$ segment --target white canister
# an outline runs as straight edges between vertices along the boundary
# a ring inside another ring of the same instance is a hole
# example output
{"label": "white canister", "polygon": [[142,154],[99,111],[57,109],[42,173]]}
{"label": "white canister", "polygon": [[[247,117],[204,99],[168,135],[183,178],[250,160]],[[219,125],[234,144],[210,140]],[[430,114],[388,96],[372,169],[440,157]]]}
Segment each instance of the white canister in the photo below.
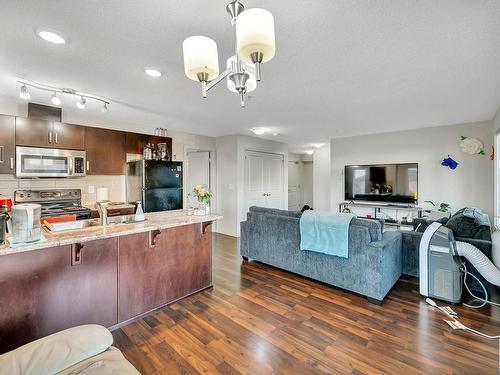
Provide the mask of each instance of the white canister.
{"label": "white canister", "polygon": [[106,201],[109,200],[108,195],[109,197],[109,192],[107,187],[98,187],[96,191],[96,202]]}
{"label": "white canister", "polygon": [[28,203],[24,204],[17,204],[12,207],[12,226],[13,232],[12,243],[19,243],[32,242],[40,240],[41,234],[41,225],[40,221],[41,215],[41,205],[37,204],[31,204]]}

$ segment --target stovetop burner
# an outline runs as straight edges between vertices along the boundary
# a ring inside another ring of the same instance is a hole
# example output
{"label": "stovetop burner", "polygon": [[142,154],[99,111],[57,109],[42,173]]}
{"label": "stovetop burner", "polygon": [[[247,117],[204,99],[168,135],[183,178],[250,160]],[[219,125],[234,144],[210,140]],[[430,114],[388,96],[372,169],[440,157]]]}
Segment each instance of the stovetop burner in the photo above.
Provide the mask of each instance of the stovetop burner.
{"label": "stovetop burner", "polygon": [[54,189],[52,190],[23,190],[15,191],[14,203],[37,203],[42,206],[41,213],[41,217],[57,216],[75,214],[77,220],[90,219],[91,217],[91,209],[81,206],[81,189]]}

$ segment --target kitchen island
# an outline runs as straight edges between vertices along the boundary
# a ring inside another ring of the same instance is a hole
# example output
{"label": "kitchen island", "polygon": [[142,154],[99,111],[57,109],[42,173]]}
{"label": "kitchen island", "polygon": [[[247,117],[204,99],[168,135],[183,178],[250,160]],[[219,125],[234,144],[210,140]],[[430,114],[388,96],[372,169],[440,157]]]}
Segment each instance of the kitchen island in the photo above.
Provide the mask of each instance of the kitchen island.
{"label": "kitchen island", "polygon": [[17,248],[0,245],[0,352],[4,352],[38,338],[72,326],[94,323],[103,325],[111,329],[121,326],[156,309],[212,286],[212,264],[211,223],[221,218],[217,215],[189,216],[183,210],[146,214],[146,222],[98,226],[56,233],[43,231],[44,241]]}

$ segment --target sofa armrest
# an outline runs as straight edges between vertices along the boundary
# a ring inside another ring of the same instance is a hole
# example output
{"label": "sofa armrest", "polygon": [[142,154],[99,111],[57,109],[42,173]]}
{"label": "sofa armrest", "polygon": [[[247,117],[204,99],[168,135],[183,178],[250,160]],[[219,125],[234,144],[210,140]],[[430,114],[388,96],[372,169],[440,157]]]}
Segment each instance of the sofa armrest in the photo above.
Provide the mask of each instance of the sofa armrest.
{"label": "sofa armrest", "polygon": [[113,344],[113,338],[108,329],[98,325],[83,325],[64,330],[29,343],[0,356],[0,375],[36,375],[55,374],[86,359],[106,351]]}
{"label": "sofa armrest", "polygon": [[366,278],[366,282],[368,287],[368,291],[367,295],[372,298],[381,301],[390,290],[402,274],[402,266],[401,262],[402,258],[401,246],[402,240],[401,233],[397,231],[390,231],[383,233],[382,240],[369,243],[366,249],[367,253]]}
{"label": "sofa armrest", "polygon": [[243,256],[248,257],[249,255],[249,239],[250,241],[249,235],[250,237],[249,229],[250,225],[248,221],[242,221],[240,224],[240,232],[239,245],[240,255]]}

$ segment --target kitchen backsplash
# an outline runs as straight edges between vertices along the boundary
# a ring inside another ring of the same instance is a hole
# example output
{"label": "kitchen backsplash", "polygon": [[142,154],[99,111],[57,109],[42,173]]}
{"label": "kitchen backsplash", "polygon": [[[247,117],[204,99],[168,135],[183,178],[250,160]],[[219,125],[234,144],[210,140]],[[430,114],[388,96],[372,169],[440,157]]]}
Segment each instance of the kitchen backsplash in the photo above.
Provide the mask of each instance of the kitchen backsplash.
{"label": "kitchen backsplash", "polygon": [[13,197],[15,190],[46,189],[79,188],[82,192],[82,204],[89,207],[94,206],[96,199],[97,187],[107,187],[109,191],[109,198],[111,201],[124,202],[126,198],[126,182],[125,175],[107,176],[88,176],[80,178],[69,179],[65,178],[55,179],[17,179],[12,175],[0,174],[0,197]]}

